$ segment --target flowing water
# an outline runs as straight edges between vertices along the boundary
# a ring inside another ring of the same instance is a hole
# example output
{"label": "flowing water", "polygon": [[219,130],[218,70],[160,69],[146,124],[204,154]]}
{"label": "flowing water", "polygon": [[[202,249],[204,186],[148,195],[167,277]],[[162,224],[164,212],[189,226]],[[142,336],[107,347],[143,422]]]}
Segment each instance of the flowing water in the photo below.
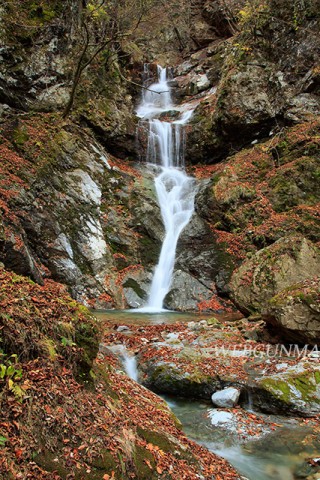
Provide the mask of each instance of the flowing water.
{"label": "flowing water", "polygon": [[232,433],[223,427],[223,424],[213,424],[210,418],[215,409],[203,402],[175,398],[168,396],[162,396],[166,401],[173,412],[179,419],[187,436],[220,456],[226,458],[246,478],[250,480],[293,480],[306,478],[312,473],[312,469],[305,460],[310,457],[319,456],[320,446],[320,438],[316,435],[312,435],[312,429],[304,426],[302,427],[294,420],[284,417],[265,415],[265,418],[283,426],[277,432],[269,433],[257,440],[250,440],[250,437],[242,443],[237,440],[237,426]]}
{"label": "flowing water", "polygon": [[[285,417],[257,414],[264,418],[266,423],[277,424],[279,428],[274,432],[266,431],[262,438],[254,439],[248,434],[245,440],[239,440],[239,432],[237,423],[231,428],[225,428],[224,423],[227,412],[215,409],[204,401],[185,399],[165,395],[161,395],[172,411],[181,421],[183,430],[187,436],[220,456],[226,458],[247,480],[277,480],[320,479],[320,475],[310,477],[315,472],[306,461],[307,458],[320,456],[320,441],[319,434],[311,427],[300,425],[296,420]],[[157,313],[147,313],[123,311],[94,311],[95,315],[101,320],[116,325],[129,325],[170,324],[183,321],[187,322],[200,320],[205,317],[201,314],[183,313],[164,311]],[[119,358],[127,375],[135,381],[139,381],[139,367],[136,356],[129,352],[123,344],[109,347]],[[252,413],[252,400],[249,396],[246,410]],[[214,414],[219,411],[225,415],[217,418]]]}
{"label": "flowing water", "polygon": [[[148,129],[147,162],[157,166],[160,172],[154,181],[165,229],[165,235],[158,264],[155,269],[148,301],[144,308],[131,311],[103,311],[94,313],[101,319],[117,325],[174,323],[183,321],[200,320],[199,315],[170,312],[163,308],[164,299],[169,290],[174,266],[176,248],[179,236],[191,217],[194,207],[195,183],[184,171],[184,153],[185,133],[184,126],[192,116],[194,105],[178,107],[173,105],[167,77],[167,70],[158,66],[158,80],[149,86],[151,75],[147,65],[144,70],[147,89],[143,91],[142,101],[136,112]],[[220,413],[209,405],[202,402],[163,396],[170,408],[180,420],[186,434],[192,439],[228,460],[248,480],[293,480],[307,478],[312,472],[312,468],[305,461],[306,457],[319,456],[320,448],[320,441],[310,428],[300,425],[295,420],[273,417],[270,421],[284,424],[275,434],[268,432],[258,440],[252,440],[249,435],[245,441],[239,441],[237,424],[232,431],[225,428],[221,419],[231,414],[227,412]],[[115,345],[111,348],[118,355],[128,376],[137,382],[139,378],[136,357],[128,352],[124,345]],[[179,117],[170,122],[162,119],[171,116],[171,111]],[[248,398],[248,410],[252,412],[252,403]]]}
{"label": "flowing water", "polygon": [[[162,312],[164,299],[170,288],[174,268],[176,248],[180,234],[189,221],[194,211],[195,180],[187,176],[184,170],[184,155],[185,133],[184,126],[192,116],[192,108],[183,111],[179,118],[171,122],[162,120],[157,117],[176,109],[172,102],[170,88],[167,77],[167,70],[158,66],[158,81],[150,85],[143,92],[142,101],[137,110],[137,114],[148,126],[147,162],[160,167],[160,173],[155,179],[155,184],[158,200],[165,229],[165,236],[162,246],[158,263],[155,269],[148,300],[147,305],[138,311],[143,312]],[[146,85],[150,76],[146,66],[145,75],[147,80]]]}

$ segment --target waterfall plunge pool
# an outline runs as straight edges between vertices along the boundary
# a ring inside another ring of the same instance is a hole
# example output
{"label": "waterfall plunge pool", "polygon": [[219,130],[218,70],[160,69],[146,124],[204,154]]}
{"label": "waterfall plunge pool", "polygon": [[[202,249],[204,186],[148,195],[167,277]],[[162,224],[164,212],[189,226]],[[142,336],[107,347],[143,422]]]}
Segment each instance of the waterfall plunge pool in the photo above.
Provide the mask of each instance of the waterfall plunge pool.
{"label": "waterfall plunge pool", "polygon": [[112,324],[117,325],[148,325],[165,324],[186,323],[194,321],[198,322],[203,319],[208,319],[214,317],[220,321],[238,319],[240,315],[236,313],[224,314],[207,314],[191,312],[179,312],[162,309],[160,312],[157,308],[153,311],[148,307],[145,308],[126,310],[92,310],[93,314],[102,321],[107,321]]}

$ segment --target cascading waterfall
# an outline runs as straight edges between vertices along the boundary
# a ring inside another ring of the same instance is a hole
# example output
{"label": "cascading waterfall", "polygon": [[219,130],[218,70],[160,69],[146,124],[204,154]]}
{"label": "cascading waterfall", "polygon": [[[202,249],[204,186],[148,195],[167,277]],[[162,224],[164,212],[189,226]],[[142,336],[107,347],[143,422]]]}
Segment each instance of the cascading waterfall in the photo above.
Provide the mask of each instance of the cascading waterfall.
{"label": "cascading waterfall", "polygon": [[[148,135],[147,162],[160,167],[160,173],[155,179],[155,185],[165,229],[165,236],[162,246],[158,264],[155,269],[147,305],[139,311],[156,312],[163,310],[164,299],[170,288],[174,267],[176,250],[178,239],[183,229],[188,223],[194,210],[195,180],[187,176],[184,170],[184,153],[185,133],[183,125],[190,119],[193,110],[188,110],[183,113],[178,120],[172,122],[164,121],[156,117],[165,116],[165,112],[180,109],[172,104],[171,94],[167,78],[167,70],[158,66],[158,82],[151,85],[143,92],[141,105],[137,108],[137,115],[148,123]],[[147,68],[145,70],[146,79],[150,78]]]}

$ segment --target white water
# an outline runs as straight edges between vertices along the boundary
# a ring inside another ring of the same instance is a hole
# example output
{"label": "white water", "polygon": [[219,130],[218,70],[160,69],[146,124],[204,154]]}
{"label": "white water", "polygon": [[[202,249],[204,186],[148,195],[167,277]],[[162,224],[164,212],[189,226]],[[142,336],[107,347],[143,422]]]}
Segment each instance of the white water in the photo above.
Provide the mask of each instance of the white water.
{"label": "white water", "polygon": [[118,357],[122,364],[126,374],[132,379],[138,382],[139,373],[138,372],[137,363],[135,355],[128,352],[125,345],[121,344],[109,345],[108,349],[112,352]]}
{"label": "white water", "polygon": [[155,185],[165,229],[165,235],[158,264],[155,269],[147,305],[138,311],[151,312],[158,312],[163,310],[163,301],[170,288],[174,267],[176,250],[178,239],[183,229],[188,223],[194,210],[195,183],[193,179],[187,176],[184,170],[184,153],[185,133],[183,125],[191,118],[194,109],[184,110],[180,118],[172,122],[163,121],[155,117],[166,112],[180,110],[172,104],[170,89],[168,83],[166,69],[158,68],[158,82],[148,86],[149,90],[144,90],[141,104],[137,110],[138,116],[149,123],[147,162],[160,166],[161,172],[155,179]]}
{"label": "white water", "polygon": [[138,382],[138,373],[136,357],[133,355],[129,355],[127,351],[125,349],[123,352],[123,364],[126,374],[132,379],[137,382]]}

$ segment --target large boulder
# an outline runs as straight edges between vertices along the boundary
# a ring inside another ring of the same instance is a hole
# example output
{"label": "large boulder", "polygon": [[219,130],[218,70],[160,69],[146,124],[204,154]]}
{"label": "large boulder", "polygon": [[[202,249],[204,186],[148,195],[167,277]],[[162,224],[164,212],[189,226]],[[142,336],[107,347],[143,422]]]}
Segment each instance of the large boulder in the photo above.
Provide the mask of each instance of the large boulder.
{"label": "large boulder", "polygon": [[270,375],[263,376],[255,383],[261,390],[260,395],[254,396],[256,404],[265,409],[265,398],[268,397],[269,411],[272,404],[272,397],[279,409],[287,413],[292,412],[300,415],[311,416],[319,414],[320,410],[320,365],[309,362],[300,362],[300,363],[287,369],[286,371]]}
{"label": "large boulder", "polygon": [[151,273],[146,272],[141,268],[140,268],[130,270],[124,275],[122,283],[123,293],[127,306],[134,308],[138,308],[143,307],[147,303],[148,295],[150,288],[152,277]]}
{"label": "large boulder", "polygon": [[244,262],[234,273],[230,282],[231,296],[239,307],[246,312],[259,312],[265,308],[270,299],[283,290],[297,283],[311,278],[320,274],[320,256],[319,251],[311,242],[304,238],[299,236],[292,236],[282,238],[270,246],[260,250],[249,259]]}
{"label": "large boulder", "polygon": [[141,366],[143,373],[142,384],[156,393],[166,393],[191,398],[203,398],[209,400],[213,392],[221,389],[222,384],[218,375],[214,376],[207,375],[195,368],[191,373],[184,371],[178,366],[173,363],[159,361],[154,363],[150,362]]}
{"label": "large boulder", "polygon": [[320,280],[318,277],[301,282],[281,291],[280,293],[269,300],[262,312],[263,319],[277,332],[282,332],[287,340],[294,341],[304,341],[310,344],[317,344],[320,340]]}
{"label": "large boulder", "polygon": [[181,270],[176,270],[173,275],[171,287],[165,299],[166,306],[171,309],[181,311],[193,311],[198,309],[199,302],[205,300],[209,301],[214,293],[212,289],[208,288],[204,285],[196,278],[188,273]]}

